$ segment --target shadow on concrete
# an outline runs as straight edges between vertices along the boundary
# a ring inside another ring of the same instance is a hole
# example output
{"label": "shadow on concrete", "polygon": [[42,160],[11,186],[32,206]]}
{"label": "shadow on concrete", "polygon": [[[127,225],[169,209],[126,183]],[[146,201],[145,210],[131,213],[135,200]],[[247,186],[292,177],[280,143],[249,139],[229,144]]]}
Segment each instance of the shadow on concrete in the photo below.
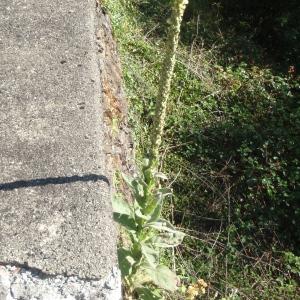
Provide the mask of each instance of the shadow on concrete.
{"label": "shadow on concrete", "polygon": [[20,188],[24,188],[40,186],[44,186],[52,184],[53,185],[61,184],[65,184],[77,182],[87,182],[92,181],[94,182],[99,181],[103,181],[110,185],[110,183],[107,177],[103,175],[90,174],[86,174],[88,175],[78,176],[79,175],[60,177],[54,177],[44,178],[29,180],[23,180],[6,183],[0,183],[0,191],[7,191],[16,189]]}

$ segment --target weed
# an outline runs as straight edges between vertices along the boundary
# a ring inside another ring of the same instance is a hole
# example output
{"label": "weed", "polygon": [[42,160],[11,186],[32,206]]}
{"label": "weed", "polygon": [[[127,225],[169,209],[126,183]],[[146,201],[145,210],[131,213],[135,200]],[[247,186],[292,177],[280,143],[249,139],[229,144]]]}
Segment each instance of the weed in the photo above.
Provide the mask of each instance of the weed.
{"label": "weed", "polygon": [[[160,162],[158,168],[167,174],[173,189],[173,197],[166,197],[163,215],[186,233],[185,242],[171,251],[160,251],[160,261],[174,266],[183,287],[170,299],[182,299],[185,287],[191,286],[190,292],[196,292],[197,278],[204,278],[208,285],[205,296],[199,292],[198,297],[213,299],[299,299],[299,276],[297,272],[298,248],[300,233],[296,225],[299,218],[299,131],[299,84],[295,74],[286,76],[263,64],[263,51],[252,39],[237,35],[232,28],[224,29],[220,7],[211,8],[207,1],[192,1],[200,10],[193,16],[191,7],[186,15],[182,37],[185,44],[179,46],[167,113],[164,138],[159,148]],[[107,0],[108,9],[111,13],[122,60],[125,85],[131,109],[130,120],[134,129],[137,157],[141,165],[145,153],[149,152],[151,145],[150,138],[155,110],[156,89],[162,66],[167,27],[156,22],[169,15],[169,1],[117,1]],[[200,6],[200,2],[208,5]]]}
{"label": "weed", "polygon": [[183,241],[184,234],[175,229],[171,223],[166,220],[161,218],[161,214],[164,200],[167,196],[171,194],[169,189],[163,189],[159,188],[159,179],[164,179],[164,175],[157,173],[157,166],[159,162],[159,148],[161,144],[166,115],[166,108],[169,96],[172,78],[174,70],[176,51],[178,44],[181,23],[187,0],[175,0],[174,3],[170,21],[169,40],[166,48],[166,52],[160,80],[158,98],[155,105],[156,108],[154,118],[151,139],[151,145],[149,153],[150,157],[144,160],[142,175],[131,180],[124,178],[131,189],[134,203],[130,205],[120,198],[116,197],[113,203],[115,220],[126,229],[130,238],[131,242],[130,248],[121,248],[118,250],[119,258],[119,263],[126,286],[126,292],[129,298],[132,295],[137,294],[140,299],[162,299],[158,288],[151,288],[152,284],[159,288],[173,292],[177,289],[178,281],[176,274],[166,266],[160,263],[160,253],[159,248],[173,248],[179,245]]}

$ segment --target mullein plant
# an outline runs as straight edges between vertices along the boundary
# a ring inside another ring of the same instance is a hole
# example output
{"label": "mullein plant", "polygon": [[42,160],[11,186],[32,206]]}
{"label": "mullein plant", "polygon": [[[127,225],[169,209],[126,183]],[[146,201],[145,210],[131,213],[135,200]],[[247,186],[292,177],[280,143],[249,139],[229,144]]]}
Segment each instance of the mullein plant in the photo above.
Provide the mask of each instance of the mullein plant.
{"label": "mullein plant", "polygon": [[172,195],[172,191],[168,188],[161,188],[161,181],[168,179],[163,174],[158,172],[159,156],[159,149],[161,145],[166,115],[166,109],[171,87],[171,83],[176,59],[176,52],[178,45],[180,30],[182,19],[188,0],[174,0],[172,6],[172,11],[169,23],[169,30],[165,56],[162,69],[154,119],[151,138],[151,145],[148,157],[144,159],[141,174],[133,178],[123,177],[132,192],[133,199],[132,203],[128,203],[116,195],[113,202],[114,217],[117,222],[123,227],[128,234],[130,240],[126,246],[124,245],[118,249],[119,264],[123,279],[126,300],[135,297],[139,299],[163,299],[161,291],[166,291],[173,292],[177,289],[179,281],[175,273],[162,263],[160,257],[161,249],[175,247],[182,243],[184,234],[176,229],[170,222],[162,218],[161,214],[164,200]]}

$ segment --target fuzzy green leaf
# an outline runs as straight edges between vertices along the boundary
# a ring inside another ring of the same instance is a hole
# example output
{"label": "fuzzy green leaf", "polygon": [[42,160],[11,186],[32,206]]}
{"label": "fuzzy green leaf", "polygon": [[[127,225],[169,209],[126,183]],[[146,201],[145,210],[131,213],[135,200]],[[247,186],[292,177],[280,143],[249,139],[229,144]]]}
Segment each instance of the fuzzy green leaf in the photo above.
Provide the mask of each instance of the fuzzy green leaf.
{"label": "fuzzy green leaf", "polygon": [[168,178],[166,175],[160,172],[158,172],[154,174],[155,177],[163,180],[167,180]]}
{"label": "fuzzy green leaf", "polygon": [[172,194],[172,189],[168,188],[162,188],[157,191],[160,196],[164,198],[167,196],[171,196]]}
{"label": "fuzzy green leaf", "polygon": [[146,287],[141,287],[143,288],[137,288],[136,291],[139,297],[138,299],[143,300],[161,300],[162,298],[162,297],[158,290],[152,290]]}
{"label": "fuzzy green leaf", "polygon": [[131,188],[132,189],[133,188],[132,184],[133,180],[132,178],[128,176],[123,173],[122,172],[122,177],[125,182],[126,182],[127,186]]}
{"label": "fuzzy green leaf", "polygon": [[150,223],[155,222],[160,218],[162,209],[162,204],[163,204],[162,202],[158,202],[157,205],[153,211],[151,215],[151,217],[149,221]]}
{"label": "fuzzy green leaf", "polygon": [[133,189],[135,196],[136,194],[139,198],[143,198],[144,196],[144,186],[140,181],[139,179],[134,179],[132,182]]}
{"label": "fuzzy green leaf", "polygon": [[165,188],[161,189],[159,189],[155,195],[155,197],[156,198],[152,199],[151,203],[148,207],[146,211],[147,211],[147,214],[151,215],[151,217],[149,221],[149,223],[155,222],[160,218],[163,205],[165,197],[169,195],[172,195],[172,193],[171,189]]}
{"label": "fuzzy green leaf", "polygon": [[117,195],[116,194],[113,198],[112,202],[113,210],[116,213],[127,215],[129,215],[129,217],[132,213],[130,205],[125,201],[123,200],[121,196]]}
{"label": "fuzzy green leaf", "polygon": [[151,267],[155,268],[157,265],[159,258],[159,251],[156,249],[147,245],[142,245],[141,249],[144,256]]}
{"label": "fuzzy green leaf", "polygon": [[117,222],[124,227],[129,231],[136,231],[136,224],[134,220],[134,219],[127,215],[116,213],[114,213],[113,216],[115,221]]}
{"label": "fuzzy green leaf", "polygon": [[130,180],[130,179],[127,178],[126,181],[132,192],[135,203],[136,203],[142,208],[144,208],[147,203],[146,204],[145,197],[145,190],[146,184],[142,178],[138,177],[135,178]]}
{"label": "fuzzy green leaf", "polygon": [[160,231],[164,231],[176,233],[177,231],[177,230],[169,221],[162,219],[160,219],[155,222],[150,222],[146,224],[146,227],[150,227],[156,229]]}
{"label": "fuzzy green leaf", "polygon": [[123,248],[119,248],[118,251],[118,261],[121,272],[123,278],[131,273],[132,269],[132,265],[134,264],[134,259],[131,255],[131,251],[128,250]]}
{"label": "fuzzy green leaf", "polygon": [[175,247],[181,244],[185,236],[185,234],[179,231],[178,231],[175,233],[167,232],[161,233],[153,238],[152,238],[151,242],[157,247],[165,248],[174,247]]}
{"label": "fuzzy green leaf", "polygon": [[174,292],[177,288],[178,279],[175,273],[170,270],[170,269],[163,265],[161,265],[154,268],[150,268],[145,270],[149,277],[150,277],[154,284],[161,288],[169,291]]}
{"label": "fuzzy green leaf", "polygon": [[151,244],[152,243],[158,247],[173,247],[177,246],[182,243],[183,239],[184,239],[185,235],[184,233],[178,230],[169,222],[165,220],[160,219],[158,221],[146,224],[145,227],[150,227],[160,231],[160,233],[151,239]]}

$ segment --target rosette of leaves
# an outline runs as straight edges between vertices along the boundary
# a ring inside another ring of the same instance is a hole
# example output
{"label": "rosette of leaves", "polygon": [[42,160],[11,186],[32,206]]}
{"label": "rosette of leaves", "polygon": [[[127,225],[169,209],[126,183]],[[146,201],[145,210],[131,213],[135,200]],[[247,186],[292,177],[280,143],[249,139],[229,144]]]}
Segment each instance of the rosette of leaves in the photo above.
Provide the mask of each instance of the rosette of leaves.
{"label": "rosette of leaves", "polygon": [[129,246],[118,249],[119,264],[124,282],[130,295],[138,294],[139,299],[162,299],[160,290],[164,290],[172,292],[177,289],[178,281],[176,274],[160,262],[160,253],[163,248],[170,248],[178,246],[182,241],[185,234],[179,231],[168,221],[161,217],[161,213],[164,201],[168,197],[172,196],[172,191],[168,188],[156,187],[155,183],[159,180],[167,178],[163,174],[159,173],[153,173],[150,182],[146,183],[145,174],[149,172],[149,160],[145,160],[144,167],[140,175],[133,178],[123,177],[132,191],[133,201],[130,205],[120,197],[116,196],[113,201],[114,219],[127,231],[130,241]]}

